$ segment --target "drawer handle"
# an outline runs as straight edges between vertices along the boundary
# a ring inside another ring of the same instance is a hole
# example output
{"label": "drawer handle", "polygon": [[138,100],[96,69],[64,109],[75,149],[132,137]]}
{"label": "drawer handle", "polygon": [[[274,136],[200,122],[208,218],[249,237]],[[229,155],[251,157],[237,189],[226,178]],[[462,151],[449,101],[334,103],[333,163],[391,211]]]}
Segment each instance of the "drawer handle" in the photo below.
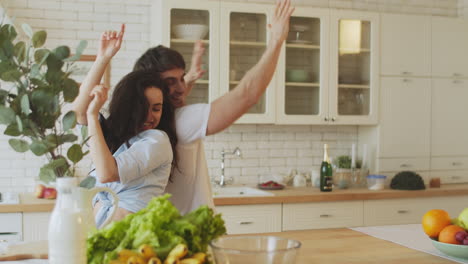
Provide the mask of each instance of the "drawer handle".
{"label": "drawer handle", "polygon": [[253,224],[253,221],[242,221],[238,223],[241,225],[248,225]]}
{"label": "drawer handle", "polygon": [[451,176],[452,179],[461,179],[461,177],[459,176]]}
{"label": "drawer handle", "polygon": [[410,212],[407,210],[398,210],[397,212],[400,214],[405,214]]}
{"label": "drawer handle", "polygon": [[452,166],[461,166],[464,164],[461,162],[452,162]]}
{"label": "drawer handle", "polygon": [[454,85],[455,84],[459,84],[464,82],[461,80],[455,79],[457,80],[453,80]]}
{"label": "drawer handle", "polygon": [[462,77],[463,75],[459,73],[453,73],[453,77]]}
{"label": "drawer handle", "polygon": [[403,82],[408,83],[412,81],[409,79],[405,79],[407,78],[403,79]]}
{"label": "drawer handle", "polygon": [[8,242],[8,240],[2,239],[1,241],[0,239],[0,243],[4,243]]}
{"label": "drawer handle", "polygon": [[405,75],[411,75],[411,72],[405,71],[403,71],[402,74]]}
{"label": "drawer handle", "polygon": [[332,217],[332,215],[326,214],[322,214],[318,217],[323,218],[327,218]]}
{"label": "drawer handle", "polygon": [[400,167],[403,168],[407,168],[412,167],[411,164],[401,164]]}

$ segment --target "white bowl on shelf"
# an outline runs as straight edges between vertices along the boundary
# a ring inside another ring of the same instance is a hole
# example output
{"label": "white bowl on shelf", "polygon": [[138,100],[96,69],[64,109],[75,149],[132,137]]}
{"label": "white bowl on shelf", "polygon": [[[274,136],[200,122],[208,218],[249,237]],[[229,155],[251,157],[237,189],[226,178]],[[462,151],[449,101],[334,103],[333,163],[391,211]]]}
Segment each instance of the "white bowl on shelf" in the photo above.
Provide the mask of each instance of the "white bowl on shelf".
{"label": "white bowl on shelf", "polygon": [[203,39],[206,35],[208,32],[208,26],[203,24],[181,24],[177,25],[174,25],[172,29],[174,34],[176,38],[184,39],[193,40]]}

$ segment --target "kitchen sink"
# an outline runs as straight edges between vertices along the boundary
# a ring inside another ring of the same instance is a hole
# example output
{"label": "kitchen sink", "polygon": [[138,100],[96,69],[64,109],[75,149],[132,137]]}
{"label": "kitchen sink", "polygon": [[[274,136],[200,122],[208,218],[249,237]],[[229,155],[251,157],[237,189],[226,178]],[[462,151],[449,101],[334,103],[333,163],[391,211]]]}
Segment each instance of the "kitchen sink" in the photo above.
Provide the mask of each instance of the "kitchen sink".
{"label": "kitchen sink", "polygon": [[254,188],[250,187],[236,187],[232,186],[222,187],[215,186],[214,188],[213,186],[213,197],[239,197],[260,196],[274,196],[274,194]]}

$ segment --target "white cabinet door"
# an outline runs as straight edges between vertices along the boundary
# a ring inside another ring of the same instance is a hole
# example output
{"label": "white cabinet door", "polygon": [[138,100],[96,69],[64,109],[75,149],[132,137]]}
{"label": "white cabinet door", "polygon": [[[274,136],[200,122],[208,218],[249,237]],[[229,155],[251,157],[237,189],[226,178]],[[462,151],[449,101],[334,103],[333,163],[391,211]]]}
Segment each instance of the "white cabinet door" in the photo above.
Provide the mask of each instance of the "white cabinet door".
{"label": "white cabinet door", "polygon": [[363,205],[362,201],[348,201],[346,202],[330,202],[308,203],[283,204],[283,231],[309,229],[334,228],[344,227],[363,226]]}
{"label": "white cabinet door", "polygon": [[50,218],[51,212],[33,212],[29,213],[24,212],[23,215],[23,225],[24,241],[26,242],[30,241],[47,240],[48,236],[48,226]]}
{"label": "white cabinet door", "polygon": [[328,124],[376,124],[378,120],[378,99],[380,66],[379,59],[380,51],[379,38],[379,14],[377,13],[340,10],[331,10],[330,15],[330,60],[329,93],[329,114],[326,119]]}
{"label": "white cabinet door", "polygon": [[397,76],[401,75],[414,76],[431,76],[431,20],[430,16],[407,15],[401,14],[381,14],[381,74]]}
{"label": "white cabinet door", "polygon": [[468,77],[468,54],[467,50],[468,44],[468,20],[459,18],[435,17],[432,18],[432,75],[435,77]]}
{"label": "white cabinet door", "polygon": [[322,123],[328,114],[328,80],[329,50],[329,9],[303,8],[296,10],[291,18],[290,25],[290,31],[277,67],[278,79],[276,110],[277,115],[276,119],[278,124],[303,124]]}
{"label": "white cabinet door", "polygon": [[431,101],[431,79],[388,77],[381,77],[381,91],[380,106],[381,110],[380,129],[380,157],[391,157],[395,158],[408,157],[430,157]]}
{"label": "white cabinet door", "polygon": [[[218,58],[220,62],[220,75],[219,90],[221,95],[226,93],[236,88],[239,84],[242,77],[259,61],[266,49],[270,37],[270,33],[267,29],[271,19],[271,15],[274,10],[274,5],[248,4],[228,3],[220,2],[220,23],[219,27],[220,37],[220,54]],[[235,123],[274,123],[276,118],[275,97],[276,93],[275,88],[276,80],[274,75],[266,91],[257,103],[248,110],[246,114],[239,118]]]}
{"label": "white cabinet door", "polygon": [[271,232],[281,232],[281,224],[282,204],[272,204],[270,205],[246,205],[224,206],[217,206],[216,211],[222,214],[223,219],[224,219],[228,234],[264,233]]}
{"label": "white cabinet door", "polygon": [[23,239],[22,230],[22,224],[23,222],[21,213],[0,213],[0,242],[18,242]]}
{"label": "white cabinet door", "polygon": [[200,103],[207,103],[211,102],[218,97],[219,91],[219,3],[208,1],[155,0],[152,5],[151,26],[151,46],[156,46],[161,44],[176,50],[182,54],[186,64],[186,71],[190,68],[193,49],[196,40],[192,37],[199,30],[195,28],[190,28],[193,24],[206,26],[208,30],[207,34],[202,40],[205,50],[202,60],[202,67],[206,72],[204,76],[199,81],[198,79],[187,98],[187,104]]}
{"label": "white cabinet door", "polygon": [[468,119],[467,121],[468,105],[467,101],[468,95],[468,80],[453,79],[433,79],[432,96],[432,138],[431,147],[432,156],[468,156]]}

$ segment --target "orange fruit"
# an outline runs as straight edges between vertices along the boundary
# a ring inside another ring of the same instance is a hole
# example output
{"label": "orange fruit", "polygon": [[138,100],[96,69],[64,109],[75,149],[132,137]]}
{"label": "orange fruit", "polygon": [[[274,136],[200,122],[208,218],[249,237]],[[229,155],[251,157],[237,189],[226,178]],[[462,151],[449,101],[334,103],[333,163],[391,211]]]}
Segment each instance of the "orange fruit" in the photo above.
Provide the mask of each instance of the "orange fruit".
{"label": "orange fruit", "polygon": [[422,224],[424,232],[430,237],[435,238],[437,238],[442,230],[444,228],[449,225],[451,225],[451,220],[449,215],[446,211],[439,209],[433,209],[425,213],[422,219]]}
{"label": "orange fruit", "polygon": [[457,232],[462,231],[464,231],[465,230],[461,227],[454,225],[449,225],[442,229],[442,230],[439,234],[438,238],[439,242],[447,243],[452,244],[461,244],[460,242],[456,240],[455,236]]}

